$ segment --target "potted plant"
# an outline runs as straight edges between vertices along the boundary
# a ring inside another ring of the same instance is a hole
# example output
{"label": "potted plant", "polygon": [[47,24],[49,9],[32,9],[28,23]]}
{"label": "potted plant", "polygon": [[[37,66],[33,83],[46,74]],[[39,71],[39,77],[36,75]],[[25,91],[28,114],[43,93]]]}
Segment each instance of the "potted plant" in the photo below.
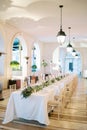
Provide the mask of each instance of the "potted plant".
{"label": "potted plant", "polygon": [[48,63],[44,60],[43,59],[41,65],[43,68],[44,74],[46,70],[44,69],[47,67]]}
{"label": "potted plant", "polygon": [[45,67],[48,65],[46,61],[44,60],[43,59],[41,64],[44,68]]}
{"label": "potted plant", "polygon": [[33,66],[32,64],[32,72],[36,72],[37,67],[38,66],[34,64]]}
{"label": "potted plant", "polygon": [[19,62],[14,60],[15,61],[11,61],[10,64],[11,68],[12,66],[12,70],[18,70],[20,65]]}
{"label": "potted plant", "polygon": [[11,61],[10,64],[10,65],[12,69],[12,75],[15,76],[22,76],[22,67],[20,67],[20,63],[19,62],[14,60],[15,61]]}

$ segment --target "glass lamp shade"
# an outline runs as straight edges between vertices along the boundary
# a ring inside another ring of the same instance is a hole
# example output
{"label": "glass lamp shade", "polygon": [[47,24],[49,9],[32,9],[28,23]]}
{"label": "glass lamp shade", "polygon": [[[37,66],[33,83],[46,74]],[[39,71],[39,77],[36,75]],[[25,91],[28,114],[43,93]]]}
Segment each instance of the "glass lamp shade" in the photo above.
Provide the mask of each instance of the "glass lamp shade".
{"label": "glass lamp shade", "polygon": [[69,43],[67,46],[67,52],[72,52],[73,49],[71,44]]}
{"label": "glass lamp shade", "polygon": [[76,53],[75,58],[78,58],[78,54],[77,55]]}
{"label": "glass lamp shade", "polygon": [[76,54],[76,53],[75,49],[73,49],[72,54],[74,57]]}
{"label": "glass lamp shade", "polygon": [[57,39],[58,43],[64,43],[66,35],[65,32],[61,31],[63,30],[61,28],[57,35]]}

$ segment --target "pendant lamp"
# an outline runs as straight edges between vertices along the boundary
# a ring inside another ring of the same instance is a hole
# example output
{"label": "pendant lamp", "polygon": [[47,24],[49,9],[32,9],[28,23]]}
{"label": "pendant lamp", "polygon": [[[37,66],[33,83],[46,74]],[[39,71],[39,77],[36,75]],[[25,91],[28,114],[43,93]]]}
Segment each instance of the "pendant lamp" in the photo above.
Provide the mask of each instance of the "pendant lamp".
{"label": "pendant lamp", "polygon": [[74,48],[72,51],[72,56],[75,56],[76,54],[76,50]]}
{"label": "pendant lamp", "polygon": [[71,44],[70,43],[70,31],[71,27],[68,27],[69,31],[69,44],[67,46],[67,52],[72,52],[73,48]]}
{"label": "pendant lamp", "polygon": [[59,5],[61,14],[60,15],[60,30],[57,35],[57,37],[58,43],[62,45],[64,43],[66,35],[64,31],[62,29],[62,11],[63,5]]}

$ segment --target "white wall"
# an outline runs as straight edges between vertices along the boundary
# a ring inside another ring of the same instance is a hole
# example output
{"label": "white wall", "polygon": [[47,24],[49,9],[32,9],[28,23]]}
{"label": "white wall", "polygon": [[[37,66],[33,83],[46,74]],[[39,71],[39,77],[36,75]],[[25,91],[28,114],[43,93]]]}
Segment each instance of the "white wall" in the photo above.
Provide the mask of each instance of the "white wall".
{"label": "white wall", "polygon": [[48,64],[48,65],[45,70],[45,73],[50,73],[50,61],[53,60],[53,54],[54,50],[58,47],[58,43],[42,43],[44,44],[43,49],[43,54],[42,59],[46,60]]}
{"label": "white wall", "polygon": [[[13,26],[0,22],[0,32],[2,35],[4,43],[4,50],[2,50],[6,52],[6,55],[4,57],[4,73],[2,77],[0,74],[0,80],[3,84],[3,87],[6,88],[7,88],[7,83],[9,78],[10,80],[11,76],[11,73],[10,62],[12,58],[12,45],[14,38],[20,35],[22,35],[25,41],[27,48],[27,56],[29,56],[30,57],[29,59],[28,70],[28,74],[30,74],[31,73],[31,50],[34,43],[34,42],[39,43],[41,58],[41,62],[44,58],[45,59],[49,62],[51,60],[52,60],[54,50],[58,47],[58,43],[43,43],[39,41],[37,41],[39,40],[35,38],[26,33],[21,31],[21,30],[18,29]],[[87,48],[77,48],[77,50],[81,53],[82,63],[82,69],[84,69],[82,70],[87,69],[87,58],[86,56],[87,52]],[[46,70],[49,74],[50,68],[49,70],[49,65]],[[0,47],[1,49],[1,45]]]}
{"label": "white wall", "polygon": [[83,48],[78,48],[76,49],[80,52],[82,61],[82,71],[86,69],[87,71],[87,48],[85,47],[81,47]]}
{"label": "white wall", "polygon": [[[10,65],[10,61],[12,60],[12,46],[13,42],[16,37],[20,37],[20,36],[24,38],[27,49],[27,51],[26,55],[29,56],[29,62],[27,72],[28,70],[28,74],[30,74],[31,70],[30,67],[31,69],[31,51],[33,44],[36,40],[37,43],[37,39],[36,39],[33,37],[24,32],[22,32],[22,31],[18,29],[13,26],[6,24],[8,23],[4,24],[1,22],[0,23],[0,32],[2,35],[4,43],[3,45],[5,46],[4,48],[4,52],[6,52],[6,54],[4,58],[5,58],[4,63],[4,74],[1,76],[0,74],[0,80],[3,84],[3,88],[7,88],[8,80],[12,77],[12,73]],[[41,55],[42,57],[42,53],[43,49],[41,49]],[[2,48],[1,44],[0,43],[0,48]],[[40,45],[41,48],[43,48],[42,46],[44,45]],[[39,44],[41,44],[40,41]],[[2,51],[1,49],[0,51]]]}

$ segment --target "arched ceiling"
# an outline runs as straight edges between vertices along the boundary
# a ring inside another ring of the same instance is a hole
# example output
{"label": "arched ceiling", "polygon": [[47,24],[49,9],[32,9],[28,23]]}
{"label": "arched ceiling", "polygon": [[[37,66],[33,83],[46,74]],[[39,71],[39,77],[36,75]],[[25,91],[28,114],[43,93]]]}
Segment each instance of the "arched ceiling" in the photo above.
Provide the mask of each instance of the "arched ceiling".
{"label": "arched ceiling", "polygon": [[68,27],[71,27],[70,38],[71,36],[71,41],[77,42],[75,46],[79,46],[84,47],[82,46],[87,46],[87,0],[0,0],[0,20],[4,20],[3,21],[15,26],[23,31],[24,31],[30,34],[35,37],[39,40],[43,42],[57,42],[57,40],[56,36],[58,32],[60,29],[60,10],[59,5],[61,4],[64,6],[62,10],[63,26],[63,31],[65,31],[67,35],[66,41],[67,40],[68,40],[69,33],[68,31]]}

